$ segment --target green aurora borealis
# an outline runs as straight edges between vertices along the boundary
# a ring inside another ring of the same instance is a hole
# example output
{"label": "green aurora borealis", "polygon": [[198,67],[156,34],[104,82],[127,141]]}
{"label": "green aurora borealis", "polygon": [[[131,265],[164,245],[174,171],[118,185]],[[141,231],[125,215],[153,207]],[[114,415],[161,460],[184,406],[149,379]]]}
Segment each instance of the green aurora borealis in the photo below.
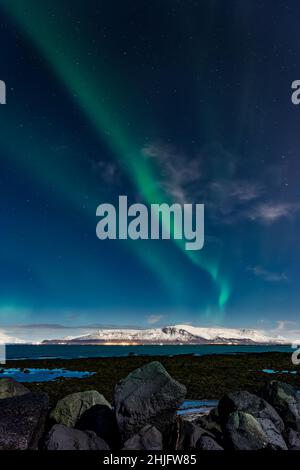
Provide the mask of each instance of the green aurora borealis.
{"label": "green aurora borealis", "polygon": [[[263,14],[268,5],[262,2],[259,16],[250,2],[231,1],[226,6],[219,0],[206,3],[189,0],[142,2],[73,1],[0,0],[1,39],[5,42],[1,77],[8,83],[8,104],[1,108],[1,142],[3,193],[10,196],[3,211],[8,221],[3,233],[1,310],[3,323],[67,323],[74,313],[74,323],[147,324],[147,318],[156,318],[158,324],[188,321],[197,324],[255,325],[263,320],[274,326],[286,316],[293,322],[300,305],[295,281],[299,272],[297,248],[299,167],[297,159],[299,112],[290,104],[289,89],[291,80],[297,78],[297,46],[292,43],[296,27],[287,8],[274,7],[272,13],[274,21],[269,36],[265,37]],[[185,251],[184,241],[121,241],[102,244],[95,236],[97,206],[103,202],[114,202],[119,194],[128,194],[130,202],[159,203],[187,202],[205,204],[205,246],[200,252]]]}
{"label": "green aurora borealis", "polygon": [[[105,140],[115,156],[123,163],[123,167],[136,190],[148,204],[166,202],[167,196],[162,191],[156,177],[156,172],[150,160],[143,158],[141,154],[141,144],[137,135],[131,135],[130,129],[122,124],[119,112],[120,103],[116,99],[107,104],[106,94],[108,87],[112,96],[119,95],[113,88],[110,83],[104,82],[103,77],[110,76],[111,71],[107,70],[107,65],[100,67],[101,73],[93,73],[93,64],[84,52],[88,47],[86,39],[81,37],[79,46],[74,38],[66,20],[58,23],[49,19],[47,9],[40,3],[34,1],[26,3],[26,11],[22,1],[9,2],[3,1],[2,3],[12,16],[31,39],[33,43],[43,54],[45,58],[71,95],[77,101],[86,117],[90,120],[101,138]],[[207,271],[219,289],[218,305],[222,310],[225,306],[230,294],[229,281],[222,275],[220,267],[220,255],[212,254],[203,253],[193,253],[185,252],[182,241],[176,240],[178,246],[196,266]],[[171,279],[162,259],[158,256],[155,262],[150,260],[147,255],[143,256],[143,251],[137,250],[137,252],[150,267],[161,277],[166,272],[165,279]],[[68,179],[64,177],[58,186],[72,195],[76,195],[76,191],[72,188],[68,189]],[[74,58],[78,53],[84,59],[79,69]],[[39,170],[36,177],[41,178],[45,177]],[[136,123],[137,119],[130,116],[131,120]],[[59,10],[59,2],[56,6]],[[75,200],[75,205],[79,202]]]}

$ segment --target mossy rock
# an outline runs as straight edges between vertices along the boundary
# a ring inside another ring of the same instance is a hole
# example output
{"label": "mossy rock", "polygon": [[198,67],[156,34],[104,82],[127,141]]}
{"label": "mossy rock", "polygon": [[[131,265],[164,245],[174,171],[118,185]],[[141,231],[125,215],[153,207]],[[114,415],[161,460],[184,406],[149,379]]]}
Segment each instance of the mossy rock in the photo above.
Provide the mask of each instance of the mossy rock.
{"label": "mossy rock", "polygon": [[102,394],[95,390],[90,390],[76,393],[68,395],[57,402],[57,404],[50,414],[50,417],[55,423],[64,425],[70,427],[74,427],[82,414],[95,405],[105,405],[111,407],[109,403]]}
{"label": "mossy rock", "polygon": [[30,393],[30,390],[25,387],[22,383],[17,382],[14,380],[10,378],[4,378],[0,379],[0,399],[11,398],[11,397],[20,396],[25,394]]}

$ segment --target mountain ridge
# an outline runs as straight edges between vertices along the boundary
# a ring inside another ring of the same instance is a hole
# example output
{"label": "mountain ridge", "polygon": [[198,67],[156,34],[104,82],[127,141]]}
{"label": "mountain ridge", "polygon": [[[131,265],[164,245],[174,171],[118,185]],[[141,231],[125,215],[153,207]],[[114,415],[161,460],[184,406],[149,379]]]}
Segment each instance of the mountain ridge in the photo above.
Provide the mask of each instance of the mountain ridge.
{"label": "mountain ridge", "polygon": [[77,337],[66,337],[61,339],[43,340],[42,344],[107,344],[117,345],[152,344],[236,344],[287,344],[288,342],[285,338],[268,336],[263,331],[252,329],[246,329],[197,327],[182,324],[157,328],[137,329],[124,329],[120,328],[112,329],[100,329],[92,333]]}

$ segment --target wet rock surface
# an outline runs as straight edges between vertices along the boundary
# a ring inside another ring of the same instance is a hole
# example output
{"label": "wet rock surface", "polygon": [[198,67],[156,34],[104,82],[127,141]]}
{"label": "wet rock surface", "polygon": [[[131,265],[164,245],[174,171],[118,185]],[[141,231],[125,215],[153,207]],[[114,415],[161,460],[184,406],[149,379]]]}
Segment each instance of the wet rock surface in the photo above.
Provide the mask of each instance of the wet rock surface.
{"label": "wet rock surface", "polygon": [[[246,391],[238,391],[225,395],[220,401],[218,407],[218,415],[223,428],[232,430],[232,423],[239,422],[237,432],[248,434],[250,424],[255,429],[261,428],[264,435],[265,446],[271,449],[277,449],[286,450],[287,447],[282,435],[285,428],[283,421],[275,409],[262,398],[250,393]],[[251,418],[246,416],[252,416],[256,421],[251,420]],[[235,412],[245,413],[240,415]],[[250,448],[253,444],[249,442]],[[235,419],[231,416],[234,415]],[[255,428],[255,422],[257,425]]]}
{"label": "wet rock surface", "polygon": [[146,425],[145,427],[140,430],[138,434],[136,434],[126,441],[124,444],[123,450],[163,450],[163,443],[162,434],[155,427],[150,425]]}
{"label": "wet rock surface", "polygon": [[27,393],[23,395],[0,400],[0,450],[34,450],[38,448],[39,443],[44,431],[44,427],[48,411],[48,396],[44,393]]}
{"label": "wet rock surface", "polygon": [[207,451],[211,450],[215,451],[218,450],[224,450],[212,437],[205,435],[204,435],[200,437],[196,444],[196,448],[200,450],[207,450]]}
{"label": "wet rock surface", "polygon": [[[185,387],[171,377],[159,362],[153,362],[137,369],[116,385],[115,394],[115,402],[112,407],[98,390],[90,390],[71,394],[58,401],[50,410],[48,394],[40,392],[30,392],[27,388],[11,379],[0,384],[0,390],[5,398],[0,398],[0,449],[11,450],[43,449],[48,450],[165,450],[171,451],[206,450],[300,450],[299,411],[299,398],[295,388],[282,382],[274,381],[262,388],[259,396],[244,390],[227,393],[220,400],[218,406],[206,415],[197,417],[192,421],[185,419],[184,415],[177,415],[176,411],[185,398]],[[47,433],[44,429],[47,422]]]}
{"label": "wet rock surface", "polygon": [[109,450],[109,447],[104,440],[100,438],[92,431],[86,431],[86,432],[75,429],[62,425],[54,425],[50,431],[47,435],[45,439],[45,449],[48,450]]}
{"label": "wet rock surface", "polygon": [[262,394],[267,401],[274,407],[286,425],[295,430],[300,432],[300,399],[294,387],[285,383],[277,381],[273,381],[263,389]]}
{"label": "wet rock surface", "polygon": [[88,391],[80,392],[71,394],[60,400],[58,402],[54,409],[51,412],[50,417],[55,423],[60,424],[71,427],[74,427],[83,414],[93,406],[96,405],[104,405],[110,407],[110,405],[105,398],[105,397],[95,390]]}
{"label": "wet rock surface", "polygon": [[267,448],[267,438],[262,428],[257,420],[251,415],[247,413],[239,411],[231,414],[224,428],[226,447],[236,450],[262,450]]}
{"label": "wet rock surface", "polygon": [[152,424],[163,433],[176,418],[176,411],[183,401],[186,394],[186,388],[181,384],[172,378],[165,369],[159,362],[152,362],[136,370],[131,373],[116,386],[114,400],[117,420],[121,433],[126,439],[137,433],[145,424]]}
{"label": "wet rock surface", "polygon": [[116,449],[120,447],[121,441],[121,436],[118,427],[115,415],[111,408],[105,405],[94,405],[82,414],[81,417],[77,423],[76,428],[84,431],[89,430],[94,431],[96,435],[104,440],[108,444],[111,449]]}
{"label": "wet rock surface", "polygon": [[30,392],[30,390],[21,383],[17,382],[14,380],[10,378],[4,378],[0,379],[0,399],[11,398],[11,397],[23,395]]}

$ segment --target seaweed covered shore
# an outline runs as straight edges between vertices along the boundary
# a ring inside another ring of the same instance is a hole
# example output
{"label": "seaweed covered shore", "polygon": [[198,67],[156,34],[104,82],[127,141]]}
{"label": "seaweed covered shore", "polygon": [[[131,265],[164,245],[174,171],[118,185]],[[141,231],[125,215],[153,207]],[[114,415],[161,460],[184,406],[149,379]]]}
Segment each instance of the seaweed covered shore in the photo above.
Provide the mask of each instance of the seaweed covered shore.
{"label": "seaweed covered shore", "polygon": [[[300,369],[293,365],[291,359],[291,354],[279,352],[242,354],[228,355],[209,355],[205,356],[181,355],[171,357],[161,356],[138,356],[99,358],[16,360],[9,360],[2,368],[47,368],[51,369],[64,368],[70,370],[95,372],[94,374],[84,379],[70,378],[58,379],[50,382],[30,383],[31,391],[42,391],[48,393],[50,399],[50,403],[54,404],[60,399],[68,394],[80,391],[95,389],[99,390],[111,401],[115,384],[130,373],[131,371],[152,361],[159,361],[175,379],[187,387],[187,398],[196,400],[214,398],[218,399],[226,393],[239,389],[245,389],[253,393],[257,393],[259,389],[272,380],[282,380],[300,389]],[[264,370],[278,371],[271,374],[262,371]],[[292,374],[288,372],[297,372]]]}
{"label": "seaweed covered shore", "polygon": [[257,394],[251,393],[247,390],[237,390],[223,395],[215,407],[205,414],[200,413],[191,419],[178,415],[177,411],[187,397],[187,388],[168,373],[164,366],[158,361],[151,361],[132,371],[115,384],[113,398],[109,402],[99,389],[81,391],[69,394],[58,400],[56,404],[50,404],[48,394],[42,391],[37,392],[10,378],[0,378],[0,450],[41,450],[45,451],[62,450],[102,450],[160,451],[217,450],[300,450],[300,398],[298,389],[283,381],[273,380],[261,386]]}

